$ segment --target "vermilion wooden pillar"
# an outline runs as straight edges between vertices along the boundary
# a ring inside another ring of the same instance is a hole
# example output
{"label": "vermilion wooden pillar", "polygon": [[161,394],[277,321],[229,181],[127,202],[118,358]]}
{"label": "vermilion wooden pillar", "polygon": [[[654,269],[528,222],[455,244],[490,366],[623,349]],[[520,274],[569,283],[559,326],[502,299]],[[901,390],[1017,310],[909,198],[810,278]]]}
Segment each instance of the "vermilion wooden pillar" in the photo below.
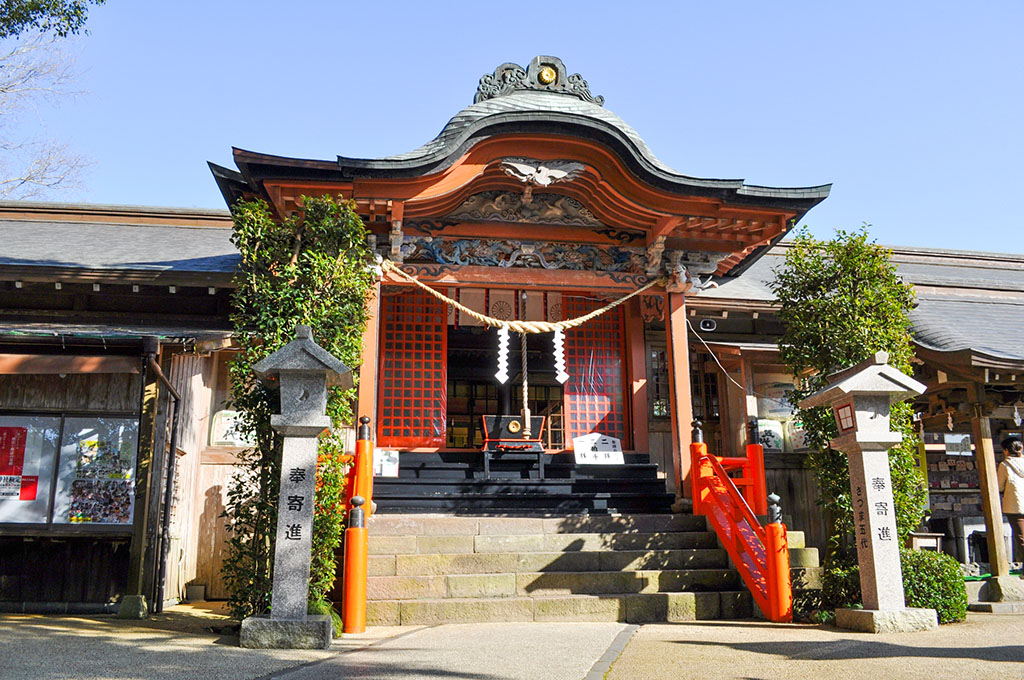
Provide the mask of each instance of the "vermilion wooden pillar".
{"label": "vermilion wooden pillar", "polygon": [[648,453],[650,449],[650,440],[648,436],[647,383],[647,354],[644,342],[644,318],[640,311],[640,300],[629,300],[626,309],[626,340],[627,350],[626,355],[630,396],[632,404],[633,450],[642,453]]}
{"label": "vermilion wooden pillar", "polygon": [[[380,282],[378,281],[373,288],[367,302],[368,318],[362,341],[362,349],[357,396],[357,410],[356,417],[366,416],[376,419],[378,362],[380,317]],[[376,431],[376,422],[370,426],[371,438]]]}
{"label": "vermilion wooden pillar", "polygon": [[676,495],[677,507],[683,496],[690,496],[690,465],[689,448],[691,441],[692,406],[691,399],[688,335],[686,325],[686,312],[685,295],[681,293],[667,293],[665,318],[666,322],[666,339],[669,376],[672,437],[673,444],[672,451],[673,473],[672,481]]}

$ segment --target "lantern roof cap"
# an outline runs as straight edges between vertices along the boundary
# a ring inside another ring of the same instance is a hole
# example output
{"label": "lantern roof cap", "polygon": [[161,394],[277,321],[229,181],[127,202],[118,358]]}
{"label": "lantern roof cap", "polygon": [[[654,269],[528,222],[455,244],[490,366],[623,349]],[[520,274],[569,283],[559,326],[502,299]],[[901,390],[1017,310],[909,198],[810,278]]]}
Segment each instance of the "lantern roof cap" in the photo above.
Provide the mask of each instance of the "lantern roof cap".
{"label": "lantern roof cap", "polygon": [[326,377],[327,385],[331,387],[337,386],[346,389],[352,388],[353,384],[351,369],[325,349],[321,347],[313,340],[311,327],[306,325],[297,325],[295,339],[277,351],[264,358],[253,366],[254,371],[263,383],[269,386],[278,386],[280,375],[290,373],[323,373]]}

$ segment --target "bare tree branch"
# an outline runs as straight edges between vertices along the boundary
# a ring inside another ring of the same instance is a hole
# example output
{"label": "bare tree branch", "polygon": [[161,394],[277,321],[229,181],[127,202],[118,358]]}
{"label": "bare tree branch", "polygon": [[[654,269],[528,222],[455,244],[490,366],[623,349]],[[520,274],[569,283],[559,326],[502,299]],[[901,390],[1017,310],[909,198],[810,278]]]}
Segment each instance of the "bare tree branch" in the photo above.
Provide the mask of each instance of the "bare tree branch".
{"label": "bare tree branch", "polygon": [[[90,164],[88,160],[70,151],[67,145],[54,142],[28,142],[13,148],[6,145],[0,145],[0,149],[15,153],[4,153],[4,162],[0,163],[0,198],[9,199],[13,198],[24,199],[44,196],[54,191],[71,189],[80,185],[80,172]],[[15,163],[7,162],[13,158]]]}
{"label": "bare tree branch", "polygon": [[71,151],[66,144],[25,134],[22,114],[37,107],[40,102],[58,100],[79,94],[70,87],[77,75],[73,57],[63,50],[58,39],[38,33],[27,33],[17,40],[0,40],[0,198],[33,198],[77,186],[82,169],[89,164],[87,160]]}

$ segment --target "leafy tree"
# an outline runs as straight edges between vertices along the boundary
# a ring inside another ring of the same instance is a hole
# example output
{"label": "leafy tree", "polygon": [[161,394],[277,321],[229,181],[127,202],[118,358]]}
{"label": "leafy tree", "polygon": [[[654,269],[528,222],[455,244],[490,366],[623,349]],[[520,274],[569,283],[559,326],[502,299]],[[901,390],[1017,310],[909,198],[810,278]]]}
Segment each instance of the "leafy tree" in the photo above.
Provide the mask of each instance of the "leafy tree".
{"label": "leafy tree", "polygon": [[[794,406],[810,394],[826,386],[830,374],[866,359],[879,350],[888,352],[890,365],[908,374],[912,372],[913,349],[908,314],[915,300],[912,288],[901,280],[889,258],[891,253],[868,238],[866,226],[855,232],[837,231],[834,240],[818,241],[805,229],[798,231],[782,267],[776,270],[772,288],[780,305],[779,316],[785,330],[779,344],[781,359],[795,377],[798,385],[789,398]],[[818,476],[820,501],[829,523],[829,536],[824,561],[826,606],[850,604],[849,569],[856,561],[855,549],[847,538],[853,534],[853,517],[847,456],[830,448],[829,441],[838,434],[834,419],[828,407],[798,411],[811,446],[818,450],[808,460]],[[903,442],[889,451],[899,544],[918,526],[923,514],[927,493],[913,463],[919,442],[913,428],[911,405],[901,402],[891,408],[891,428],[903,434]]]}
{"label": "leafy tree", "polygon": [[[237,430],[256,444],[240,455],[240,470],[229,487],[226,515],[231,532],[228,555],[221,569],[230,593],[229,608],[237,618],[265,613],[270,605],[282,442],[270,425],[270,416],[280,408],[278,394],[263,387],[253,375],[252,365],[291,341],[297,324],[311,325],[315,341],[352,368],[360,364],[362,335],[367,321],[366,300],[374,279],[365,226],[350,204],[327,197],[316,198],[302,197],[303,213],[277,221],[263,201],[240,202],[233,207],[234,229],[232,239],[242,258],[235,276],[232,319],[241,352],[231,366],[233,408],[240,412]],[[354,392],[333,388],[328,396],[327,413],[336,429],[320,438],[314,520],[310,599],[313,604],[321,606],[335,578],[335,551],[341,539],[345,477],[339,457],[343,454],[343,434],[337,428],[352,425]]]}
{"label": "leafy tree", "polygon": [[106,0],[0,0],[0,39],[16,37],[26,32],[35,31],[45,34],[52,33],[61,38],[83,31],[90,4],[101,5]]}

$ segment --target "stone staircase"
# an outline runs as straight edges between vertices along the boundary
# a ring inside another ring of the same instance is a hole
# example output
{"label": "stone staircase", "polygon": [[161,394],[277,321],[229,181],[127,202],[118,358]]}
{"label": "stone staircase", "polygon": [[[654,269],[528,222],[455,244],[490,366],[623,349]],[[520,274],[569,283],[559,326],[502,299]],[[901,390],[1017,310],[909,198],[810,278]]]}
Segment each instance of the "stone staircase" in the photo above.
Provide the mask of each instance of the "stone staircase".
{"label": "stone staircase", "polygon": [[519,621],[602,621],[653,622],[748,618],[754,615],[752,600],[703,518],[690,515],[578,515],[551,517],[464,516],[428,514],[397,515],[379,514],[369,520],[368,625],[410,625],[452,622]]}

